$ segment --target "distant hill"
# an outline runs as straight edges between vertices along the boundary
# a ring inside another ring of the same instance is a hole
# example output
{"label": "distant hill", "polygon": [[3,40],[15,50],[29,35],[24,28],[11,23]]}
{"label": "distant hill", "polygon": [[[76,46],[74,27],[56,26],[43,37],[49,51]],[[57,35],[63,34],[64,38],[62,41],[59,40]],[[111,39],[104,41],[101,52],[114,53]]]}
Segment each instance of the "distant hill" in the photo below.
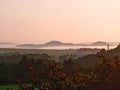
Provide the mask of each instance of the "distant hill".
{"label": "distant hill", "polygon": [[5,42],[0,42],[0,45],[13,45],[17,43]]}
{"label": "distant hill", "polygon": [[[109,43],[106,42],[100,41],[95,42],[91,44],[87,44],[83,43],[79,44],[69,43],[65,43],[58,41],[50,41],[44,44],[23,44],[17,45],[17,47],[21,47],[32,48],[41,48],[48,47],[61,46],[105,46]],[[113,46],[116,44],[111,44],[110,42],[110,46],[113,45]]]}
{"label": "distant hill", "polygon": [[16,47],[25,48],[31,49],[35,49],[45,47],[45,45],[43,44],[18,44],[20,45],[16,45]]}
{"label": "distant hill", "polygon": [[0,42],[0,48],[11,48],[16,47],[17,44],[16,43],[8,42]]}
{"label": "distant hill", "polygon": [[69,46],[76,46],[78,44],[70,43],[64,43],[64,45]]}
{"label": "distant hill", "polygon": [[75,46],[76,45],[77,47],[77,44],[71,43],[63,43],[59,41],[50,41],[44,44],[25,44],[15,45],[18,47],[25,47],[32,48],[30,47],[34,48],[32,47],[36,48],[49,47],[53,46],[51,47],[58,46]]}
{"label": "distant hill", "polygon": [[17,47],[32,47],[36,45],[33,44],[19,44],[21,45],[17,45]]}
{"label": "distant hill", "polygon": [[109,43],[101,41],[98,41],[91,44],[93,46],[105,46]]}
{"label": "distant hill", "polygon": [[47,42],[47,43],[43,45],[48,46],[58,46],[63,45],[63,43],[59,41],[49,41],[51,42]]}
{"label": "distant hill", "polygon": [[63,45],[63,43],[59,41],[52,41],[48,42],[44,44],[23,44],[17,45],[17,47],[21,47],[32,48],[40,48],[45,47],[58,46]]}

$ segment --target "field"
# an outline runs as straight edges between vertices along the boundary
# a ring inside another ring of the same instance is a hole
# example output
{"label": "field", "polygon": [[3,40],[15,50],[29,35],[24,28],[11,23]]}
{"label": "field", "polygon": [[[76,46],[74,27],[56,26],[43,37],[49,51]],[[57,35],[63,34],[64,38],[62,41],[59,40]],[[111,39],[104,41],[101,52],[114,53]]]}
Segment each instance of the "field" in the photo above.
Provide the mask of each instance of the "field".
{"label": "field", "polygon": [[[9,89],[9,85],[0,85],[0,90],[7,90],[8,87]],[[18,90],[18,86],[16,85],[10,85],[10,88],[13,88],[13,90]]]}
{"label": "field", "polygon": [[[12,84],[14,85],[0,85],[0,90],[8,90],[6,89],[10,87],[12,90],[18,90],[18,85],[16,84]],[[27,84],[28,87],[32,85],[31,84]]]}

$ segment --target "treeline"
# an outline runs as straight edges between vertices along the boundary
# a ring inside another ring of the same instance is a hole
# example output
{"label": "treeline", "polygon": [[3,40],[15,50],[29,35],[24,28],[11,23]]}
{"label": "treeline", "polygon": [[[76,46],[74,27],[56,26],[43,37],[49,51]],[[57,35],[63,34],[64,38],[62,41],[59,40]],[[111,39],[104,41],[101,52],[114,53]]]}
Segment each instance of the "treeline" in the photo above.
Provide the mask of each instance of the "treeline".
{"label": "treeline", "polygon": [[11,49],[7,48],[9,49],[4,49],[0,48],[0,62],[5,62],[9,63],[7,62],[12,63],[16,63],[20,62],[24,55],[28,55],[32,54],[35,58],[35,59],[39,59],[43,58],[43,54],[45,56],[47,55],[51,57],[52,57],[53,60],[58,61],[60,60],[59,57],[67,56],[68,59],[70,56],[75,56],[76,58],[85,56],[89,54],[94,54],[100,51],[99,49],[89,49],[85,48],[81,49],[73,49],[59,50],[46,50],[32,49]]}
{"label": "treeline", "polygon": [[[19,63],[14,64],[6,63],[1,63],[0,66],[0,84],[5,84],[14,83],[19,85],[29,83],[33,84],[34,89],[35,88],[37,88],[40,90],[119,90],[120,80],[120,46],[112,50],[108,51],[107,51],[103,49],[99,52],[97,54],[91,55],[86,56],[82,58],[74,58],[74,56],[67,58],[67,56],[61,56],[61,62],[57,62],[52,58],[48,55],[42,55],[45,57],[37,59],[31,54],[32,55],[24,55]],[[84,64],[82,66],[81,62],[82,63]],[[93,59],[97,59],[96,61]],[[85,60],[84,63],[83,62],[83,60]]]}

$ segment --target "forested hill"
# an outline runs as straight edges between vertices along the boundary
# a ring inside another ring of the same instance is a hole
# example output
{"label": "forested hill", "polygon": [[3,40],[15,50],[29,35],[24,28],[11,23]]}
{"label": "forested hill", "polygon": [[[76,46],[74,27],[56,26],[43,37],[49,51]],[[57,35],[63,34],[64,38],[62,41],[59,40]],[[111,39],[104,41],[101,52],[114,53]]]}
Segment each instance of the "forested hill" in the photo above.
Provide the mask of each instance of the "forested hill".
{"label": "forested hill", "polygon": [[116,48],[109,50],[108,51],[104,49],[101,49],[100,52],[99,52],[95,54],[85,55],[87,56],[82,57],[77,60],[78,62],[79,63],[83,66],[91,66],[91,65],[96,63],[100,61],[102,57],[107,57],[107,59],[111,60],[116,58],[120,59],[120,47],[119,44]]}

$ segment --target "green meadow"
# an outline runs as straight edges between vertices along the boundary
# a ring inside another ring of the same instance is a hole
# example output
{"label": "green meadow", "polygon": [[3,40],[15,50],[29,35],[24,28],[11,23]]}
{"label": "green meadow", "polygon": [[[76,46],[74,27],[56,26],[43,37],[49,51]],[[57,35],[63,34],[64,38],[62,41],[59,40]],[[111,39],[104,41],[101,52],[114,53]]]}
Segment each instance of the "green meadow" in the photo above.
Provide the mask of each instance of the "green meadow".
{"label": "green meadow", "polygon": [[[10,87],[11,89],[12,90],[18,90],[18,85],[16,84],[12,84],[14,85],[0,85],[0,90],[8,90],[6,89]],[[33,85],[31,84],[27,84],[28,87],[31,87]]]}
{"label": "green meadow", "polygon": [[0,90],[7,90],[8,87],[9,89],[9,87],[13,89],[14,90],[18,90],[18,85],[9,85],[11,86],[7,85],[0,85]]}

